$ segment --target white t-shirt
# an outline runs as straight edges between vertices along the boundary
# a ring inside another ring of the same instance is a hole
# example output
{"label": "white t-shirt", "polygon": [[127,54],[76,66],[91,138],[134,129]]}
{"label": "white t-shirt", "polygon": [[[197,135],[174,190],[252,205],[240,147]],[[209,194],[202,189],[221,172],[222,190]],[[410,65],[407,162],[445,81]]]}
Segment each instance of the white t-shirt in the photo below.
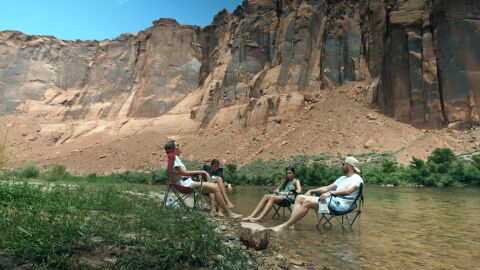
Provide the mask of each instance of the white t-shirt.
{"label": "white t-shirt", "polygon": [[183,181],[183,176],[177,174],[175,168],[180,167],[186,168],[185,167],[185,166],[181,160],[178,156],[175,156],[175,159],[173,165],[172,177],[175,179],[177,184],[181,184],[182,179]]}
{"label": "white t-shirt", "polygon": [[[334,183],[336,186],[336,190],[346,189],[347,188],[353,184],[354,184],[358,187],[363,183],[363,179],[357,174],[353,174],[353,175],[349,177],[345,176],[342,176],[335,181]],[[338,197],[341,203],[347,204],[351,204],[353,201],[357,196],[359,192],[358,188],[350,194],[346,196]]]}

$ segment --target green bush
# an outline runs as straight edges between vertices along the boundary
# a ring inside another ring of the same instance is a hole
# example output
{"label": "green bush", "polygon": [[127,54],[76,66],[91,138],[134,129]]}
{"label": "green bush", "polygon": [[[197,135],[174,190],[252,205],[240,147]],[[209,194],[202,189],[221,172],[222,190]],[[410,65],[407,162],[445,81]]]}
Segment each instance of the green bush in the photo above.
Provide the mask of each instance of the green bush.
{"label": "green bush", "polygon": [[65,180],[69,175],[64,165],[55,164],[55,165],[50,166],[49,169],[41,174],[41,178],[46,181],[53,182],[61,180]]}
{"label": "green bush", "polygon": [[[392,152],[378,153],[373,152],[356,155],[361,161],[361,175],[369,185],[377,185],[432,186],[439,187],[480,186],[480,156],[474,156],[471,161],[465,160],[455,156],[452,150],[445,148],[436,148],[426,161],[413,157],[409,165],[405,166],[397,163]],[[243,184],[266,185],[276,185],[284,179],[284,168],[289,165],[293,165],[296,170],[296,177],[302,181],[302,185],[313,186],[319,186],[328,185],[343,174],[340,166],[336,160],[340,160],[340,157],[329,157],[325,155],[315,156],[308,156],[302,155],[286,160],[266,161],[257,159],[237,170],[235,174],[229,175],[234,179],[227,179],[234,183]]]}
{"label": "green bush", "polygon": [[[391,152],[380,153],[372,152],[355,155],[361,162],[361,177],[370,185],[391,185],[448,187],[449,186],[480,186],[480,156],[474,156],[470,161],[457,157],[450,149],[438,148],[433,151],[426,161],[413,157],[408,166],[398,164]],[[343,158],[324,155],[310,156],[302,155],[286,159],[267,161],[258,158],[238,169],[234,163],[228,163],[224,165],[225,181],[237,185],[279,185],[285,178],[285,168],[292,165],[296,171],[296,178],[301,180],[301,185],[312,186],[323,186],[331,183],[343,174],[340,162]],[[64,166],[54,165],[39,176],[48,181],[56,181],[60,180],[76,182],[103,183],[161,184],[166,183],[168,177],[166,169],[156,169],[148,171],[129,171],[104,175],[90,174],[82,177],[69,175]],[[15,173],[9,172],[3,173],[3,179],[9,179],[34,177],[34,168],[26,166],[21,172]],[[187,168],[201,168],[201,162],[193,160]]]}
{"label": "green bush", "polygon": [[25,179],[36,178],[40,175],[40,171],[36,165],[32,163],[27,163],[27,164],[23,166],[17,174],[18,177],[22,179]]}

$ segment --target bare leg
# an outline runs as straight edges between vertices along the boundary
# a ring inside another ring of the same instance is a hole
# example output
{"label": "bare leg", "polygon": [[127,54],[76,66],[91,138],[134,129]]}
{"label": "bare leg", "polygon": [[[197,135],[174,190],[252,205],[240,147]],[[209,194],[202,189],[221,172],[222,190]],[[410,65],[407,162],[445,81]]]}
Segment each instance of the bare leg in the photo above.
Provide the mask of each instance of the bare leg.
{"label": "bare leg", "polygon": [[301,195],[297,197],[291,216],[288,221],[278,226],[271,228],[275,231],[282,231],[287,229],[304,217],[310,208],[314,209],[318,209],[318,199],[317,197]]}
{"label": "bare leg", "polygon": [[215,200],[218,206],[221,210],[226,216],[236,218],[241,217],[241,215],[234,213],[227,207],[225,202],[220,192],[220,190],[217,184],[206,182],[201,183],[199,182],[195,182],[192,184],[192,188],[197,189],[195,188],[200,188],[204,191],[210,193],[214,193],[215,195]]}
{"label": "bare leg", "polygon": [[247,217],[242,220],[247,221],[248,221],[257,216],[263,208],[264,206],[267,202],[271,196],[272,195],[264,195],[259,203],[253,212]]}
{"label": "bare leg", "polygon": [[255,222],[259,221],[265,217],[271,210],[273,206],[274,203],[279,203],[283,200],[283,196],[271,196],[263,208],[263,210],[259,216],[255,218],[252,218],[251,221]]}
{"label": "bare leg", "polygon": [[215,194],[213,193],[209,193],[210,206],[211,210],[210,208],[210,213],[213,217],[214,216],[218,214],[216,208],[215,198]]}
{"label": "bare leg", "polygon": [[215,179],[220,189],[222,195],[226,203],[228,208],[233,208],[234,206],[229,199],[226,193],[225,189],[225,185],[223,179],[220,177],[219,177]]}

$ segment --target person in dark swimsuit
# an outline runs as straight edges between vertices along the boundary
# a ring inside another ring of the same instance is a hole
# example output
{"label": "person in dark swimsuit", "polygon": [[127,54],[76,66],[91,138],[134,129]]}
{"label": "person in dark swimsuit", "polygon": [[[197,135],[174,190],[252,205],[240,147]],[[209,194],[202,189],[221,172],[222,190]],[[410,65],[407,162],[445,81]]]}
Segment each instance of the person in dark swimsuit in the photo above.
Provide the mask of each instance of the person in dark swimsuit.
{"label": "person in dark swimsuit", "polygon": [[293,167],[287,167],[285,171],[287,179],[275,190],[275,194],[270,194],[264,195],[262,199],[257,206],[253,212],[247,217],[242,220],[247,221],[255,222],[259,221],[269,213],[273,207],[274,203],[278,205],[284,205],[288,203],[293,204],[295,200],[295,193],[297,194],[301,193],[301,189],[300,180],[295,178],[295,171]]}

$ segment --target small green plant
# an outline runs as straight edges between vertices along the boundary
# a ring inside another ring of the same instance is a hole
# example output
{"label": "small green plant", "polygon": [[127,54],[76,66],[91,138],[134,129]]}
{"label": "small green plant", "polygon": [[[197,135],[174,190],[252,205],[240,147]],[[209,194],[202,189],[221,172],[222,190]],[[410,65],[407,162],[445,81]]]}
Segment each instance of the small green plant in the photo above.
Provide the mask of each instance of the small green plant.
{"label": "small green plant", "polygon": [[27,163],[18,171],[17,176],[22,179],[26,179],[35,178],[39,177],[40,173],[40,171],[37,166],[33,163]]}
{"label": "small green plant", "polygon": [[46,171],[41,174],[41,178],[47,181],[52,182],[53,182],[61,180],[65,180],[69,175],[69,174],[66,170],[65,166],[57,164],[54,164]]}

